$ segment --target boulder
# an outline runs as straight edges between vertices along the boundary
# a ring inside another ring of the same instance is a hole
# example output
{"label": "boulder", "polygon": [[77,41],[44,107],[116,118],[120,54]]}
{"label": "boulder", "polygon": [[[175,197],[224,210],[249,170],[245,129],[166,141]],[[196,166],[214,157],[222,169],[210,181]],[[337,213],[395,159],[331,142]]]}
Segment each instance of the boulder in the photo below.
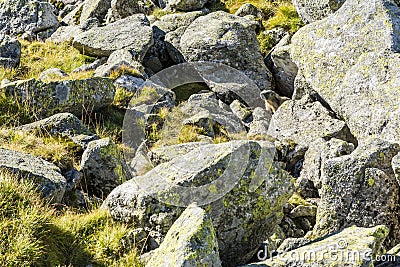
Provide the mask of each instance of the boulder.
{"label": "boulder", "polygon": [[152,10],[150,9],[154,6],[151,0],[112,0],[111,3],[111,7],[112,15],[113,19],[119,20],[138,13],[143,13],[147,14]]}
{"label": "boulder", "polygon": [[[182,212],[182,208],[176,206],[185,206],[195,201],[209,213],[216,231],[221,259],[224,266],[236,266],[244,263],[250,259],[257,248],[271,233],[274,227],[278,225],[283,216],[282,207],[293,191],[293,186],[290,176],[280,168],[277,162],[271,163],[273,156],[266,152],[275,149],[274,144],[269,142],[241,141],[233,141],[228,143],[205,145],[157,166],[142,176],[136,177],[113,190],[103,204],[110,212],[114,219],[129,222],[134,222],[136,226],[149,230],[149,240],[157,244],[161,241],[174,221]],[[239,180],[232,184],[232,179]]]}
{"label": "boulder", "polygon": [[359,145],[355,151],[351,154],[326,160],[322,167],[321,174],[322,179],[320,192],[321,198],[318,208],[317,217],[317,221],[313,231],[313,236],[323,236],[337,231],[354,224],[361,227],[370,227],[382,224],[386,225],[389,229],[389,237],[386,245],[393,246],[400,240],[399,221],[399,186],[396,180],[391,164],[392,158],[399,153],[400,149],[399,145],[376,139],[370,139]]}
{"label": "boulder", "polygon": [[51,68],[42,72],[39,76],[38,80],[45,82],[51,81],[54,80],[61,80],[66,78],[64,77],[68,77],[68,74],[62,70],[57,68]]}
{"label": "boulder", "polygon": [[145,267],[157,267],[162,266],[169,267],[202,266],[219,267],[221,266],[221,262],[219,258],[218,245],[212,221],[205,211],[195,205],[190,205],[173,224],[167,233],[163,242],[155,252],[147,263]]}
{"label": "boulder", "polygon": [[137,57],[137,60],[141,61],[149,48],[153,43],[153,35],[148,19],[142,14],[136,14],[107,25],[103,27],[96,27],[80,34],[74,38],[73,45],[82,53],[91,56],[99,57],[106,56],[110,56],[112,52],[122,49],[127,49]]}
{"label": "boulder", "polygon": [[346,0],[293,0],[293,3],[300,17],[304,23],[311,23],[322,19],[332,14],[340,8]]}
{"label": "boulder", "polygon": [[7,68],[5,69],[10,69],[18,67],[20,62],[21,52],[21,46],[20,42],[16,39],[14,39],[7,35],[0,35],[0,67]]}
{"label": "boulder", "polygon": [[251,15],[257,18],[262,19],[264,16],[262,11],[252,4],[247,3],[240,6],[240,7],[235,13],[236,16],[244,17],[250,15]]}
{"label": "boulder", "polygon": [[3,149],[0,148],[0,170],[10,171],[18,174],[21,179],[26,179],[32,181],[42,195],[53,203],[60,203],[63,197],[66,187],[66,179],[61,174],[61,170],[55,165],[40,158],[34,156],[11,150]]}
{"label": "boulder", "polygon": [[274,114],[269,125],[268,134],[276,138],[283,140],[287,139],[292,140],[296,143],[307,147],[315,140],[319,138],[329,139],[334,138],[355,142],[345,122],[336,118],[334,114],[323,106],[320,102],[315,100],[313,96],[307,95],[297,101],[293,100],[285,101]]}
{"label": "boulder", "polygon": [[269,125],[273,114],[272,115],[271,111],[264,108],[256,107],[252,113],[253,119],[249,126],[248,136],[266,135],[268,132]]}
{"label": "boulder", "polygon": [[393,156],[392,163],[392,167],[394,172],[399,185],[400,185],[400,154],[399,154],[394,157]]}
{"label": "boulder", "polygon": [[190,62],[197,61],[209,61],[223,63],[242,72],[255,82],[261,90],[273,88],[273,80],[271,74],[265,65],[260,50],[255,31],[257,24],[252,20],[232,15],[222,11],[217,11],[198,18],[186,29],[180,40],[180,50],[186,60]]}
{"label": "boulder", "polygon": [[57,17],[54,13],[54,8],[50,3],[36,0],[3,0],[0,4],[0,33],[9,35],[13,37],[22,37],[29,40],[36,39],[42,40],[47,38],[58,28],[59,24]]}
{"label": "boulder", "polygon": [[309,267],[342,266],[355,267],[374,266],[372,262],[375,258],[383,252],[384,248],[382,244],[388,233],[388,229],[384,226],[380,225],[372,228],[364,228],[353,226],[345,229],[333,235],[325,237],[323,239],[290,251],[280,254],[262,262],[246,265],[242,267],[253,267],[260,266],[267,267],[272,266],[276,267],[299,266]]}
{"label": "boulder", "polygon": [[83,33],[83,31],[80,27],[75,25],[70,25],[72,26],[62,26],[57,29],[48,39],[48,40],[59,44],[65,42],[71,42],[74,38],[76,36],[82,33]]}
{"label": "boulder", "polygon": [[48,118],[18,127],[19,130],[36,133],[37,134],[48,134],[52,136],[60,136],[66,138],[68,138],[78,145],[84,149],[86,148],[88,143],[99,138],[98,136],[90,132],[86,126],[77,117],[70,113],[60,113],[52,116]]}
{"label": "boulder", "polygon": [[89,78],[81,80],[69,80],[55,81],[47,83],[33,79],[9,83],[4,85],[0,89],[4,91],[7,98],[13,99],[21,103],[31,103],[32,112],[39,118],[44,118],[62,112],[70,112],[76,116],[80,116],[86,112],[99,109],[108,106],[113,102],[115,90],[111,80],[104,78]]}
{"label": "boulder", "polygon": [[292,38],[291,57],[298,67],[302,76],[303,84],[307,83],[309,88],[318,92],[337,114],[345,120],[353,134],[359,139],[363,139],[374,136],[391,141],[399,140],[399,129],[398,124],[399,112],[398,108],[399,96],[398,90],[399,78],[398,72],[400,44],[399,40],[400,22],[400,9],[394,1],[378,0],[372,4],[367,1],[347,0],[337,12],[325,19],[308,25],[300,29]]}
{"label": "boulder", "polygon": [[84,24],[86,22],[91,18],[96,18],[99,22],[103,21],[106,15],[109,8],[111,7],[110,0],[85,0],[83,4],[81,13],[80,18],[80,24]]}
{"label": "boulder", "polygon": [[90,194],[93,194],[99,197],[105,197],[117,186],[132,178],[123,157],[115,144],[108,138],[96,140],[89,143],[87,148],[82,155],[81,166],[82,173],[83,171],[85,184],[83,188],[87,189]]}
{"label": "boulder", "polygon": [[181,11],[191,11],[198,10],[204,7],[204,5],[209,1],[207,0],[166,0],[164,1],[167,9]]}

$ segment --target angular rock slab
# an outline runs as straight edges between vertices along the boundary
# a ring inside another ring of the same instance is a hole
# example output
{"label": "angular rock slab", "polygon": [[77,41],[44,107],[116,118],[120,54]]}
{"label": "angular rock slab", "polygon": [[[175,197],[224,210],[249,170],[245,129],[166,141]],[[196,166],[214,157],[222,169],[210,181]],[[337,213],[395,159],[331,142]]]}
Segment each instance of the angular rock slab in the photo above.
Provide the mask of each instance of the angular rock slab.
{"label": "angular rock slab", "polygon": [[153,255],[145,267],[157,267],[161,266],[168,267],[203,266],[218,267],[222,266],[219,258],[218,245],[212,221],[203,209],[200,208],[195,205],[189,206],[173,224],[167,234],[163,242]]}
{"label": "angular rock slab", "polygon": [[15,68],[19,65],[20,61],[21,53],[21,46],[20,42],[16,39],[14,39],[7,35],[4,35],[0,34],[0,66],[8,69]]}
{"label": "angular rock slab", "polygon": [[47,83],[33,79],[9,83],[4,86],[0,87],[5,93],[6,97],[22,103],[26,102],[30,104],[35,115],[41,118],[47,117],[62,112],[70,112],[79,117],[86,112],[99,109],[110,105],[113,101],[115,92],[115,88],[111,80],[104,78],[89,78],[81,80],[68,80],[56,81]]}
{"label": "angular rock slab", "polygon": [[293,0],[293,4],[295,7],[299,15],[304,23],[311,23],[322,19],[332,14],[340,8],[346,0]]}
{"label": "angular rock slab", "polygon": [[[221,259],[225,266],[236,266],[244,263],[252,257],[254,252],[280,221],[283,215],[282,206],[293,192],[293,182],[291,177],[275,163],[271,166],[264,150],[274,149],[274,144],[269,142],[241,141],[233,141],[228,143],[207,145],[201,146],[184,155],[176,157],[170,161],[159,165],[142,176],[136,177],[113,190],[102,205],[110,211],[113,218],[121,221],[134,222],[137,227],[141,227],[150,232],[150,238],[155,242],[160,242],[172,224],[182,212],[182,208],[173,206],[181,203],[189,205],[195,199],[205,202],[204,207],[212,219],[217,235]],[[229,179],[219,179],[225,169],[228,178],[241,173],[237,182],[232,184]],[[215,200],[207,197],[216,195],[222,197]],[[211,200],[209,204],[205,200]]]}
{"label": "angular rock slab", "polygon": [[353,267],[373,266],[372,259],[381,254],[383,249],[382,244],[388,233],[388,229],[384,226],[378,226],[371,228],[364,228],[352,226],[321,240],[281,254],[277,256],[262,262],[242,266],[245,267],[272,267],[270,266],[279,267],[297,266],[308,267],[323,267],[327,266],[338,267],[344,266]]}
{"label": "angular rock slab", "polygon": [[92,194],[94,194],[99,197],[105,197],[117,186],[132,178],[128,168],[120,152],[115,144],[108,138],[97,140],[90,142],[87,148],[82,155],[81,166],[81,170],[84,175],[84,179],[87,184],[83,186]]}
{"label": "angular rock slab", "polygon": [[126,49],[137,55],[137,59],[141,61],[149,48],[153,43],[153,33],[148,20],[143,14],[136,14],[107,25],[103,27],[95,27],[75,37],[72,45],[82,53],[91,56],[99,57],[106,56],[110,56],[112,52],[122,49]]}
{"label": "angular rock slab", "polygon": [[42,195],[54,203],[60,203],[66,190],[66,179],[61,175],[61,171],[57,166],[38,157],[11,150],[0,148],[0,170],[10,171],[18,174],[21,179],[27,179],[32,181]]}
{"label": "angular rock slab", "polygon": [[255,32],[256,23],[248,19],[232,15],[222,11],[218,11],[198,18],[188,27],[182,36],[180,42],[180,50],[186,60],[190,62],[197,61],[209,61],[223,63],[231,67],[241,71],[256,83],[261,90],[273,88],[273,80],[272,75],[265,65],[261,54],[260,49]]}
{"label": "angular rock slab", "polygon": [[319,138],[327,138],[325,139],[335,138],[353,141],[353,139],[345,122],[335,118],[334,114],[323,106],[320,102],[316,101],[310,96],[306,95],[300,100],[296,101],[290,100],[283,103],[272,117],[268,130],[268,134],[281,140],[292,140],[296,143],[307,147],[315,140]]}
{"label": "angular rock slab", "polygon": [[386,225],[390,231],[387,245],[393,246],[400,240],[399,207],[399,186],[396,180],[391,164],[392,158],[396,156],[400,150],[400,145],[376,139],[370,139],[361,144],[352,154],[326,160],[323,166],[321,174],[321,188],[320,192],[321,200],[318,207],[317,218],[316,224],[313,230],[313,235],[320,237],[334,232],[353,224],[363,227],[370,227],[382,224]]}
{"label": "angular rock slab", "polygon": [[398,125],[397,120],[399,116],[398,104],[400,99],[398,89],[399,77],[396,71],[399,63],[398,55],[394,52],[400,51],[400,10],[397,4],[389,0],[364,1],[354,0],[347,0],[335,14],[323,20],[308,25],[299,30],[292,38],[291,57],[299,68],[299,72],[304,76],[301,80],[309,84],[310,89],[316,90],[338,115],[344,118],[353,134],[360,139],[375,135],[379,135],[388,140],[398,140]]}

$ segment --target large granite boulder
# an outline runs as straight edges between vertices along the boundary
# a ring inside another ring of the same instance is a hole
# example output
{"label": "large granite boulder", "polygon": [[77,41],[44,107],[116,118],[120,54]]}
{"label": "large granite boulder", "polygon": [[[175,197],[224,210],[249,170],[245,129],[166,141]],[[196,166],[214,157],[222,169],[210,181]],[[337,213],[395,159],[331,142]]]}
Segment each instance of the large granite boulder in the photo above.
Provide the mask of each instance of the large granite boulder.
{"label": "large granite boulder", "polygon": [[278,225],[283,215],[282,206],[286,201],[293,191],[292,178],[274,162],[271,153],[275,148],[273,143],[258,141],[234,141],[226,143],[200,146],[184,155],[176,157],[168,162],[162,163],[142,176],[136,177],[113,190],[103,204],[115,219],[130,222],[134,222],[136,226],[146,229],[149,233],[149,241],[153,241],[153,248],[161,241],[173,223],[183,211],[179,206],[186,206],[195,201],[209,213],[216,231],[220,255],[224,266],[236,266],[244,263],[250,259],[257,248],[271,233],[274,227]]}
{"label": "large granite boulder", "polygon": [[5,93],[6,97],[22,103],[29,103],[34,114],[39,118],[44,118],[62,112],[69,112],[77,116],[80,116],[90,110],[96,110],[110,105],[113,101],[115,92],[115,88],[111,80],[104,78],[89,78],[81,80],[69,80],[55,81],[47,83],[33,79],[14,82],[5,85],[0,88]]}
{"label": "large granite boulder", "polygon": [[117,186],[132,178],[122,155],[118,148],[108,137],[104,139],[96,140],[89,143],[82,156],[81,165],[81,170],[84,175],[85,185],[82,187],[87,189],[89,193],[104,198]]}
{"label": "large granite boulder", "polygon": [[312,96],[306,95],[300,100],[290,100],[283,103],[273,115],[267,133],[276,138],[283,140],[292,140],[296,143],[304,146],[308,146],[315,140],[319,138],[323,138],[327,139],[334,138],[350,141],[354,140],[345,122],[340,120],[335,117],[334,113],[325,108],[320,102],[315,100]]}
{"label": "large granite boulder", "polygon": [[389,229],[389,237],[387,241],[387,245],[395,246],[400,239],[399,224],[399,186],[396,180],[391,164],[392,158],[398,154],[400,150],[400,145],[376,139],[370,139],[359,145],[357,149],[351,154],[326,160],[321,171],[321,191],[320,189],[321,200],[318,207],[317,217],[317,221],[313,231],[314,236],[323,236],[334,232],[354,224],[361,227],[370,227],[382,224],[386,225]]}
{"label": "large granite boulder", "polygon": [[335,234],[293,250],[280,254],[262,262],[242,266],[245,267],[293,267],[297,266],[308,267],[323,267],[327,266],[338,267],[342,266],[355,267],[374,266],[372,261],[384,252],[383,242],[388,234],[388,229],[384,226],[380,225],[372,228],[364,228],[353,226],[345,229]]}
{"label": "large granite boulder", "polygon": [[304,23],[309,23],[317,21],[322,19],[332,14],[340,8],[346,0],[293,0],[293,3],[299,15]]}
{"label": "large granite boulder", "polygon": [[153,34],[148,19],[142,14],[136,14],[107,25],[103,27],[96,27],[80,34],[74,38],[73,45],[84,54],[97,57],[110,56],[112,52],[122,49],[127,49],[137,56],[137,60],[141,61],[149,48],[153,43]]}
{"label": "large granite boulder", "polygon": [[0,33],[7,34],[14,37],[22,36],[24,38],[32,40],[33,39],[37,39],[42,40],[47,38],[58,28],[59,24],[57,17],[54,13],[54,7],[49,3],[44,1],[32,0],[3,0],[0,4]]}
{"label": "large granite boulder", "polygon": [[190,205],[173,224],[167,234],[163,242],[153,255],[145,267],[157,267],[161,266],[170,267],[201,266],[218,267],[222,266],[219,258],[218,245],[212,221],[205,211],[195,205]]}
{"label": "large granite boulder", "polygon": [[15,68],[19,65],[20,61],[21,53],[21,46],[20,42],[16,39],[14,39],[7,35],[4,35],[0,34],[0,66],[8,69]]}
{"label": "large granite boulder", "polygon": [[190,62],[197,61],[209,61],[223,63],[227,65],[243,72],[258,85],[261,90],[273,88],[273,81],[272,76],[264,63],[256,36],[255,29],[257,25],[253,20],[232,15],[222,11],[218,11],[198,18],[185,30],[180,40],[180,50],[186,60]]}
{"label": "large granite boulder", "polygon": [[360,140],[374,135],[389,140],[397,141],[399,134],[398,120],[399,116],[398,106],[400,94],[398,92],[399,76],[397,71],[399,64],[399,58],[397,53],[400,49],[400,10],[396,2],[384,0],[370,1],[347,0],[336,13],[323,20],[308,25],[299,30],[292,38],[291,57],[299,68],[302,84],[307,83],[309,88],[317,91],[336,113],[346,121],[352,133]]}
{"label": "large granite boulder", "polygon": [[40,158],[34,156],[11,150],[3,149],[0,148],[0,170],[3,170],[17,173],[20,179],[26,179],[32,181],[42,195],[54,203],[60,203],[65,192],[66,186],[66,179],[61,174],[61,170],[55,165]]}

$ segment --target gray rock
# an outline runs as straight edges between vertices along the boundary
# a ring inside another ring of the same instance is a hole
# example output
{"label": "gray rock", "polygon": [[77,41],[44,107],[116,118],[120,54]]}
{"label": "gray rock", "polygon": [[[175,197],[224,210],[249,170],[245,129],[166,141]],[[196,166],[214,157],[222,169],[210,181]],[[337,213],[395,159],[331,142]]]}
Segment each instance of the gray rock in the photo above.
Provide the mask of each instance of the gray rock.
{"label": "gray rock", "polygon": [[310,243],[312,241],[306,238],[286,238],[278,248],[277,251],[279,254],[281,253],[290,251],[301,247]]}
{"label": "gray rock", "polygon": [[82,9],[80,17],[80,24],[83,24],[91,18],[97,18],[99,22],[103,21],[108,10],[111,6],[110,0],[85,0]]}
{"label": "gray rock", "polygon": [[322,19],[332,14],[340,8],[346,0],[293,0],[293,3],[299,15],[304,23],[309,23],[317,21]]}
{"label": "gray rock", "polygon": [[47,38],[56,30],[59,25],[58,19],[54,13],[53,6],[49,3],[36,0],[3,0],[0,4],[0,33],[6,34],[15,37],[21,36],[26,39],[37,39],[42,40]]}
{"label": "gray rock", "polygon": [[57,80],[61,80],[66,77],[68,77],[68,74],[62,70],[57,68],[50,68],[50,69],[43,71],[39,76],[38,80],[45,82]]}
{"label": "gray rock", "polygon": [[358,146],[352,154],[330,159],[325,162],[322,169],[322,184],[320,192],[321,198],[318,208],[317,217],[317,221],[313,231],[313,236],[323,236],[335,232],[348,226],[355,224],[364,227],[370,227],[382,224],[386,225],[390,230],[387,245],[393,246],[400,240],[399,229],[399,220],[398,216],[399,208],[399,187],[392,169],[391,162],[393,157],[399,153],[400,149],[399,145],[375,139],[371,139],[366,141]]}
{"label": "gray rock", "polygon": [[73,25],[71,26],[62,26],[57,29],[48,39],[48,40],[56,43],[71,42],[74,38],[76,36],[82,33],[83,33],[83,31],[79,26]]}
{"label": "gray rock", "polygon": [[207,0],[164,0],[167,9],[168,9],[180,11],[191,11],[198,10],[204,7],[204,5],[209,1]]}
{"label": "gray rock", "polygon": [[296,143],[307,147],[315,140],[319,138],[323,138],[327,139],[334,138],[350,141],[354,140],[345,122],[337,119],[332,112],[328,110],[319,102],[314,100],[310,95],[306,95],[301,100],[295,101],[291,100],[284,102],[272,117],[267,133],[276,138],[283,140],[287,139],[292,140]]}
{"label": "gray rock", "polygon": [[110,56],[112,52],[122,49],[127,49],[137,57],[137,60],[141,61],[149,48],[153,43],[153,37],[152,30],[146,17],[142,14],[137,14],[104,26],[91,29],[75,37],[73,44],[75,48],[76,48],[86,55],[103,57],[102,56]]}
{"label": "gray rock", "polygon": [[198,18],[187,28],[180,41],[180,49],[185,59],[190,62],[197,61],[209,61],[222,63],[241,71],[256,83],[261,90],[268,89],[272,89],[273,85],[272,75],[264,64],[255,32],[256,23],[252,20],[235,16],[221,11],[217,11]]}
{"label": "gray rock", "polygon": [[16,39],[14,39],[7,35],[0,35],[0,66],[4,68],[9,69],[15,68],[19,66],[21,54],[21,46],[20,42]]}
{"label": "gray rock", "polygon": [[77,116],[80,116],[90,110],[97,110],[111,104],[114,98],[115,90],[111,80],[104,78],[89,78],[81,80],[69,80],[57,81],[46,83],[33,79],[9,83],[1,87],[4,91],[7,98],[17,101],[27,101],[30,103],[40,103],[40,105],[33,105],[32,112],[39,118],[44,118],[62,112],[70,112]]}
{"label": "gray rock", "polygon": [[234,100],[229,106],[232,111],[241,121],[245,121],[252,115],[252,111],[247,107],[237,100]]}
{"label": "gray rock", "polygon": [[103,58],[98,59],[91,63],[87,64],[85,64],[77,68],[72,71],[74,73],[81,72],[94,71],[99,67],[107,62],[107,58],[105,57],[101,57]]}
{"label": "gray rock", "polygon": [[80,20],[80,15],[82,11],[83,7],[83,2],[78,4],[77,4],[75,8],[72,11],[65,15],[61,22],[69,26],[75,26],[79,24]]}
{"label": "gray rock", "polygon": [[98,136],[90,132],[88,128],[75,116],[69,113],[59,113],[45,119],[28,124],[19,127],[17,128],[23,131],[32,132],[39,134],[48,134],[52,136],[59,136],[71,139],[75,143],[82,147],[84,149],[86,148],[88,143],[91,141],[99,139]]}
{"label": "gray rock", "polygon": [[292,210],[289,215],[291,218],[306,217],[315,217],[317,212],[317,206],[313,206],[299,205]]}
{"label": "gray rock", "polygon": [[32,181],[42,195],[53,203],[60,203],[65,192],[66,186],[66,179],[61,174],[61,170],[55,165],[40,158],[30,155],[11,150],[3,149],[0,148],[0,169],[17,173],[20,179],[26,179]]}
{"label": "gray rock", "polygon": [[339,266],[359,267],[368,266],[373,266],[372,259],[381,254],[384,248],[382,244],[388,233],[388,229],[383,225],[370,228],[363,228],[354,226],[347,228],[340,232],[323,239],[279,255],[262,262],[246,265],[243,267],[252,267],[261,266],[266,267],[270,266],[279,267],[293,267],[297,266],[312,267]]}
{"label": "gray rock", "polygon": [[249,127],[248,136],[251,136],[264,135],[268,134],[268,130],[269,126],[272,116],[273,115],[271,111],[264,108],[256,107],[258,108],[255,108],[252,115],[253,115],[253,120],[250,124]]}
{"label": "gray rock", "polygon": [[195,205],[190,205],[173,224],[167,234],[163,242],[153,255],[145,267],[157,267],[162,266],[169,267],[202,266],[219,267],[221,266],[221,262],[219,258],[218,245],[212,221],[205,211]]}
{"label": "gray rock", "polygon": [[[320,189],[322,185],[321,182],[321,171],[322,167],[327,160],[345,155],[351,154],[354,150],[354,144],[349,143],[345,141],[333,138],[327,141],[322,138],[320,138],[311,143],[305,155],[300,177],[297,183],[301,184],[300,180],[307,180],[312,181],[313,185],[318,189]],[[300,194],[305,195],[301,193],[301,191]]]}
{"label": "gray rock", "polygon": [[236,16],[244,17],[248,15],[251,15],[255,17],[260,19],[264,17],[262,11],[252,4],[247,3],[240,6],[240,7],[235,13]]}
{"label": "gray rock", "polygon": [[117,20],[122,19],[135,14],[139,13],[143,13],[148,14],[151,10],[154,5],[151,0],[112,0],[111,5],[112,17]]}
{"label": "gray rock", "polygon": [[89,143],[87,148],[82,155],[81,166],[82,173],[83,171],[85,184],[82,188],[86,188],[88,192],[102,198],[107,196],[114,188],[132,178],[123,157],[117,147],[108,137],[104,139],[96,140]]}
{"label": "gray rock", "polygon": [[306,26],[299,30],[292,38],[291,55],[303,76],[302,80],[307,83],[310,88],[318,92],[321,96],[339,116],[344,118],[353,134],[359,139],[375,136],[388,140],[397,141],[399,134],[398,120],[399,114],[398,108],[399,96],[398,92],[399,76],[397,70],[399,63],[399,57],[395,52],[400,51],[399,37],[400,25],[400,9],[393,1],[379,0],[375,1],[373,5],[366,1],[347,0],[336,13],[325,19]]}
{"label": "gray rock", "polygon": [[399,154],[394,157],[393,156],[392,163],[392,167],[394,172],[399,185],[400,185],[400,154]]}
{"label": "gray rock", "polygon": [[119,75],[118,78],[126,73],[128,74],[131,73],[134,75],[142,76],[146,76],[143,66],[138,62],[133,62],[132,64],[124,60],[121,60],[117,62],[107,63],[98,67],[95,71],[94,74],[95,77],[110,77],[113,72],[115,72]]}
{"label": "gray rock", "polygon": [[[258,247],[271,233],[274,228],[280,221],[283,215],[282,206],[293,192],[293,186],[290,176],[280,168],[278,163],[272,163],[271,168],[267,167],[264,151],[274,147],[274,143],[262,142],[234,141],[216,145],[206,145],[159,165],[144,175],[133,179],[116,188],[107,198],[104,205],[115,219],[130,222],[134,222],[137,227],[142,227],[151,231],[151,237],[160,242],[163,238],[175,219],[182,213],[182,208],[176,207],[177,203],[181,206],[193,202],[193,196],[200,197],[198,203],[224,191],[229,182],[218,179],[222,171],[228,168],[229,161],[233,163],[236,175],[244,171],[244,175],[239,175],[239,180],[227,194],[208,204],[204,204],[204,208],[211,216],[217,235],[221,259],[225,266],[236,266],[249,260]],[[195,187],[205,186],[202,197],[195,192],[189,196],[184,193],[178,193],[180,186],[189,187],[195,191]],[[246,148],[250,148],[248,156]]]}
{"label": "gray rock", "polygon": [[114,81],[115,88],[123,88],[128,91],[131,92],[135,93],[136,92],[141,88],[145,81],[143,78],[135,77],[128,75],[123,75],[119,77]]}

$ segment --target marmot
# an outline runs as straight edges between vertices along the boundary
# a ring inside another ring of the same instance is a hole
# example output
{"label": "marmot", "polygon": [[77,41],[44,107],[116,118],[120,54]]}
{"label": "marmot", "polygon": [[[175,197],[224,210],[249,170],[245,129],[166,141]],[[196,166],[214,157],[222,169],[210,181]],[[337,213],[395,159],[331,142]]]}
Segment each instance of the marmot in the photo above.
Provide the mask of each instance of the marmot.
{"label": "marmot", "polygon": [[285,101],[290,100],[290,98],[282,96],[271,90],[264,90],[260,93],[260,97],[265,100],[266,109],[268,109],[272,111],[272,113],[275,113],[279,106],[283,104]]}

